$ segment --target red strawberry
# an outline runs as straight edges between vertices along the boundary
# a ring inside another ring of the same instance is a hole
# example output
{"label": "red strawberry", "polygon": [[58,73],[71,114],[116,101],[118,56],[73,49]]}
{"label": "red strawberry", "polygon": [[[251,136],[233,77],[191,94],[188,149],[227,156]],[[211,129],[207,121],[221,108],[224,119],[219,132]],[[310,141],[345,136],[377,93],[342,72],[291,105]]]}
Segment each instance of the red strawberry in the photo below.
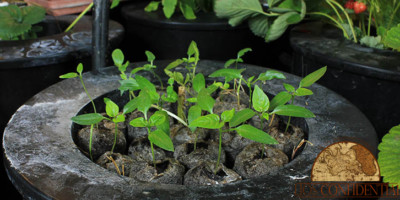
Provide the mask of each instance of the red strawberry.
{"label": "red strawberry", "polygon": [[345,4],[345,6],[344,7],[349,9],[353,9],[354,7],[354,0],[348,0]]}
{"label": "red strawberry", "polygon": [[364,12],[367,8],[367,6],[362,2],[354,2],[354,12],[357,14]]}

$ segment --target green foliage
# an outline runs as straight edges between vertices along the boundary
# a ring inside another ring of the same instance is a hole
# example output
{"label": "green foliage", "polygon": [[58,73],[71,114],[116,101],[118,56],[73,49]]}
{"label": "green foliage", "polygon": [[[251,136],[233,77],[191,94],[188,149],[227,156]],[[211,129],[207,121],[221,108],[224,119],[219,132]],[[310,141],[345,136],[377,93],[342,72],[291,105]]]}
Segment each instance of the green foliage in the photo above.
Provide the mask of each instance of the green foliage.
{"label": "green foliage", "polygon": [[4,7],[0,7],[0,39],[5,40],[28,39],[32,38],[36,38],[36,32],[31,32],[33,25],[40,22],[44,19],[45,15],[45,9],[37,6],[33,6],[19,7],[15,5],[11,5]]}
{"label": "green foliage", "polygon": [[254,90],[252,99],[252,103],[254,110],[258,111],[259,112],[264,112],[268,111],[268,109],[270,105],[269,99],[267,95],[266,95],[262,89],[260,89],[258,85],[256,85]]}
{"label": "green foliage", "polygon": [[101,115],[102,114],[94,113],[90,113],[88,114],[84,114],[73,117],[71,119],[73,122],[82,125],[91,125],[96,124],[106,118]]}
{"label": "green foliage", "polygon": [[[383,182],[388,183],[400,183],[400,165],[399,167],[400,159],[400,125],[394,127],[382,138],[382,142],[379,144],[378,149],[380,151],[378,155],[378,161],[380,168],[381,176],[383,176]],[[391,185],[394,186],[396,185]]]}
{"label": "green foliage", "polygon": [[229,124],[230,127],[235,127],[245,122],[253,117],[256,113],[251,109],[247,108],[237,112],[236,113],[230,121]]}
{"label": "green foliage", "polygon": [[327,67],[325,66],[311,73],[302,79],[299,85],[300,89],[302,87],[308,87],[310,86],[322,77],[325,73],[327,69]]}
{"label": "green foliage", "polygon": [[231,26],[236,26],[247,20],[250,28],[255,35],[262,37],[268,42],[275,40],[283,34],[289,25],[298,23],[304,18],[306,11],[306,3],[302,0],[297,1],[293,0],[273,1],[269,1],[269,7],[266,12],[261,5],[259,0],[218,0],[215,5],[215,11],[218,17],[224,18],[228,18]]}
{"label": "green foliage", "polygon": [[201,109],[206,111],[210,113],[213,113],[213,109],[215,102],[215,100],[211,97],[206,88],[202,88],[204,89],[201,89],[197,98],[198,105],[199,105]]}
{"label": "green foliage", "polygon": [[312,112],[305,108],[300,106],[292,105],[279,105],[270,113],[272,114],[276,114],[284,116],[297,117],[308,118],[312,118],[316,116],[312,113]]}
{"label": "green foliage", "polygon": [[207,115],[198,117],[198,118],[194,120],[190,123],[189,127],[198,127],[210,129],[218,129],[222,127],[220,122],[220,118],[218,115],[214,114],[209,114]]}
{"label": "green foliage", "polygon": [[387,33],[385,38],[383,42],[384,42],[385,46],[389,47],[396,50],[400,52],[400,22],[396,27],[392,27]]}
{"label": "green foliage", "polygon": [[161,1],[151,1],[145,8],[145,12],[150,12],[158,10],[160,3],[162,6],[163,12],[166,18],[171,18],[176,11],[179,10],[185,18],[189,20],[193,20],[197,18],[195,13],[201,10],[207,12],[212,11],[213,9],[213,5],[215,0],[163,0]]}
{"label": "green foliage", "polygon": [[265,144],[278,144],[278,143],[273,137],[261,130],[254,127],[250,125],[245,124],[235,128],[235,129],[237,133],[243,137],[260,143]]}
{"label": "green foliage", "polygon": [[169,151],[174,152],[174,147],[169,135],[160,129],[157,129],[157,130],[150,132],[150,133],[148,137],[149,141],[161,148],[166,150]]}

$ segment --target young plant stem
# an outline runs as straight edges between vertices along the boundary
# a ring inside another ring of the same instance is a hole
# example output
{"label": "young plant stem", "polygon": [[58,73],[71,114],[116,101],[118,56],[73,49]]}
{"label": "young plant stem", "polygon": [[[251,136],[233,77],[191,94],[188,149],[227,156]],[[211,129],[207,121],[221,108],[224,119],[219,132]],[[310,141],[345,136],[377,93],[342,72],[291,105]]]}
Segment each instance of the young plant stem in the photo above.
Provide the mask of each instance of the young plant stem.
{"label": "young plant stem", "polygon": [[218,157],[214,173],[215,174],[217,173],[220,161],[221,154],[222,144],[222,131],[220,127],[219,132],[219,144]]}
{"label": "young plant stem", "polygon": [[355,43],[358,43],[357,36],[356,36],[352,21],[349,16],[347,12],[345,10],[339,3],[334,0],[327,0],[325,1],[329,1],[335,4],[338,8],[342,10],[342,11],[345,15],[347,19],[349,25],[353,35],[353,38]]}
{"label": "young plant stem", "polygon": [[345,38],[347,39],[351,39],[350,38],[347,32],[344,28],[342,24],[340,24],[337,20],[330,16],[324,13],[320,12],[311,12],[307,14],[314,15],[320,15],[326,17],[335,23],[337,27],[341,29],[343,33]]}
{"label": "young plant stem", "polygon": [[185,92],[186,90],[184,86],[179,86],[178,89],[178,106],[177,111],[178,117],[184,120],[185,122],[186,120],[184,109],[185,96]]}
{"label": "young plant stem", "polygon": [[150,141],[152,155],[153,165],[155,169],[156,167],[155,157],[153,143]]}
{"label": "young plant stem", "polygon": [[164,90],[163,84],[160,76],[156,74],[152,69],[151,72],[153,75],[154,76],[155,76],[160,83],[161,89],[162,90]]}
{"label": "young plant stem", "polygon": [[239,82],[238,87],[236,92],[237,94],[237,107],[239,110],[240,106],[240,88],[242,79],[239,79]]}
{"label": "young plant stem", "polygon": [[338,12],[338,11],[334,5],[329,1],[326,1],[332,8],[338,17],[340,21],[340,23],[344,23],[343,19],[342,18]]}
{"label": "young plant stem", "polygon": [[[387,28],[390,28],[394,18],[396,15],[396,14],[400,7],[400,3],[399,1],[395,8],[391,16],[390,15],[390,20],[388,24]],[[378,27],[377,25],[376,27]]]}
{"label": "young plant stem", "polygon": [[90,130],[89,146],[89,154],[92,161],[93,161],[92,150],[92,144],[93,130],[94,127],[92,123]]}
{"label": "young plant stem", "polygon": [[114,123],[115,126],[114,141],[111,151],[112,154],[114,150],[115,149],[117,137],[118,131],[118,123]]}
{"label": "young plant stem", "polygon": [[373,8],[371,8],[369,13],[368,26],[368,30],[367,35],[370,36],[371,23],[372,19],[372,12]]}
{"label": "young plant stem", "polygon": [[95,104],[94,103],[94,102],[85,86],[82,75],[79,75],[80,80],[84,90],[86,93],[92,104],[94,112],[97,113]]}
{"label": "young plant stem", "polygon": [[94,5],[92,1],[86,8],[85,10],[81,12],[79,16],[74,20],[64,32],[69,32],[76,24],[93,6]]}
{"label": "young plant stem", "polygon": [[[260,126],[261,130],[264,130],[263,119],[262,115],[264,114],[262,113],[259,114],[260,122]],[[265,152],[265,144],[264,144],[262,149],[261,158],[262,160]]]}
{"label": "young plant stem", "polygon": [[[287,132],[290,125],[291,120],[291,116],[289,116],[289,117],[284,133],[286,133]],[[293,105],[294,101],[294,96],[292,96],[291,104]]]}

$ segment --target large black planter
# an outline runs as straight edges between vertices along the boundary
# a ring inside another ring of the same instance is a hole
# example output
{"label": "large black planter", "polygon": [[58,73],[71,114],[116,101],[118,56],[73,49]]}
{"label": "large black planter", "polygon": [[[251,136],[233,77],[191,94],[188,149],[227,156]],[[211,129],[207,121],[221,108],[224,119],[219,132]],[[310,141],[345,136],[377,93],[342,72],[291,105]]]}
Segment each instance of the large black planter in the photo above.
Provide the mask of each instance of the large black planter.
{"label": "large black planter", "polygon": [[[91,69],[90,58],[92,47],[92,22],[91,17],[83,17],[71,32],[67,33],[62,33],[65,29],[77,16],[61,16],[56,18],[48,16],[42,23],[44,29],[44,33],[36,39],[20,41],[0,41],[0,89],[1,93],[0,98],[0,133],[15,110],[32,96],[47,87],[59,81],[59,76],[68,72],[75,71],[78,63],[82,61],[85,65],[85,69]],[[122,26],[116,22],[110,20],[110,32],[109,43],[110,49],[116,47],[121,41],[123,36],[124,30]]]}
{"label": "large black planter", "polygon": [[[36,95],[15,113],[4,133],[3,147],[5,152],[5,164],[10,178],[24,197],[38,199],[187,199],[293,199],[295,183],[300,182],[310,182],[311,169],[315,158],[322,149],[332,143],[344,140],[358,142],[364,145],[376,155],[377,138],[372,126],[364,115],[355,107],[346,100],[333,92],[317,84],[311,87],[315,94],[311,97],[298,99],[294,103],[305,106],[316,114],[316,118],[306,120],[308,127],[308,139],[314,146],[308,146],[292,161],[276,174],[269,176],[246,180],[232,184],[209,186],[164,185],[148,183],[136,183],[125,177],[121,177],[95,164],[82,154],[75,144],[71,134],[72,123],[69,119],[76,115],[82,107],[89,103],[78,79],[68,79],[54,85]],[[97,76],[90,73],[84,75],[87,88],[94,98],[119,88],[119,71],[114,67],[104,70],[102,74]],[[200,61],[197,71],[207,75],[211,72],[223,66],[223,62]],[[273,80],[261,87],[273,95],[283,89],[282,80]],[[267,69],[250,65],[243,65],[248,69],[243,73],[246,78],[263,72]],[[291,84],[298,84],[300,78],[290,74],[285,74],[288,79],[284,81]],[[163,61],[154,63],[161,68],[170,62]],[[144,63],[135,63],[135,67]]]}
{"label": "large black planter", "polygon": [[122,8],[121,13],[124,19],[123,23],[128,36],[123,43],[124,52],[127,52],[129,60],[138,61],[146,60],[144,52],[146,50],[153,52],[158,59],[171,59],[180,58],[186,54],[188,46],[192,40],[196,42],[201,53],[201,59],[221,60],[225,61],[232,58],[236,58],[237,52],[242,49],[249,47],[253,49],[253,52],[248,53],[243,57],[246,63],[256,64],[263,66],[267,65],[277,69],[286,70],[279,59],[285,53],[289,46],[288,37],[283,37],[277,41],[266,44],[263,38],[255,36],[248,27],[247,22],[235,27],[229,25],[227,19],[218,19],[214,13],[197,12],[195,20],[186,20],[181,13],[177,12],[173,15],[171,19],[166,19],[162,11],[161,5],[158,11],[148,13],[143,10],[147,2],[143,3],[131,3]]}
{"label": "large black planter", "polygon": [[335,91],[346,98],[359,108],[370,120],[374,126],[380,138],[392,127],[396,125],[400,122],[400,53],[387,50],[381,50],[365,47],[344,39],[340,30],[327,24],[317,23],[314,22],[295,27],[291,32],[290,39],[291,45],[295,51],[293,73],[302,76],[327,64],[328,70],[326,74],[320,81],[321,84]]}

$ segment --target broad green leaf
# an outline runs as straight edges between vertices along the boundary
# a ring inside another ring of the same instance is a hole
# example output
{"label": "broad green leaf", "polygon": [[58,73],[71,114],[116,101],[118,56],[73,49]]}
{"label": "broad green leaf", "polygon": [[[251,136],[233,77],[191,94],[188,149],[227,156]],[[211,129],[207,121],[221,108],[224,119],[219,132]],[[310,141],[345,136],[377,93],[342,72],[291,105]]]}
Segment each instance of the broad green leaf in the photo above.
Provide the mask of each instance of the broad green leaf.
{"label": "broad green leaf", "polygon": [[190,58],[192,56],[198,54],[199,54],[199,49],[198,51],[197,43],[195,41],[191,41],[191,42],[188,49],[187,54]]}
{"label": "broad green leaf", "polygon": [[292,97],[292,95],[285,91],[279,93],[271,100],[269,110],[270,111],[274,110],[277,106],[286,104],[286,103],[290,101]]}
{"label": "broad green leaf", "polygon": [[132,79],[129,79],[125,80],[120,80],[120,85],[119,90],[122,92],[129,90],[130,91],[135,91],[140,89],[139,85],[136,80]]}
{"label": "broad green leaf", "polygon": [[264,119],[269,120],[269,113],[263,113],[262,116]]}
{"label": "broad green leaf", "polygon": [[[112,57],[114,64],[118,67],[122,66],[124,61],[124,56],[123,52],[119,49],[115,49],[112,53]],[[122,72],[124,72],[123,70]]]}
{"label": "broad green leaf", "polygon": [[300,12],[302,7],[301,2],[302,1],[296,0],[285,0],[277,7],[281,8],[285,8],[298,11],[299,12]]}
{"label": "broad green leaf", "polygon": [[194,10],[196,7],[193,0],[180,0],[179,2],[179,6],[182,13],[186,19],[191,20],[196,19],[195,11]]}
{"label": "broad green leaf", "polygon": [[132,70],[130,73],[131,75],[135,74],[140,71],[143,70],[145,70],[145,67],[137,67],[133,69]]}
{"label": "broad green leaf", "polygon": [[271,8],[275,6],[275,4],[280,2],[283,0],[268,0],[268,6]]}
{"label": "broad green leaf", "polygon": [[270,104],[268,96],[267,96],[261,88],[260,89],[258,85],[255,85],[255,86],[252,98],[252,104],[254,109],[259,112],[264,112],[268,111],[268,110]]}
{"label": "broad green leaf", "polygon": [[150,95],[146,92],[142,90],[139,94],[140,95],[136,97],[137,101],[137,105],[138,105],[137,109],[145,115],[147,114],[147,112],[151,106],[152,104],[152,102],[150,100]]}
{"label": "broad green leaf", "polygon": [[82,74],[83,70],[83,64],[81,63],[79,63],[76,70],[79,74]]}
{"label": "broad green leaf", "polygon": [[179,65],[183,63],[183,60],[182,59],[178,59],[174,61],[169,64],[164,70],[168,70],[167,71],[179,66]]}
{"label": "broad green leaf", "polygon": [[267,16],[262,15],[258,15],[254,17],[253,17],[248,20],[249,27],[252,32],[257,36],[264,38],[266,37],[266,33],[267,33],[270,27],[271,21],[269,17]]}
{"label": "broad green leaf", "polygon": [[235,110],[234,108],[230,110],[226,110],[221,114],[221,118],[222,122],[228,122],[232,119],[235,114]]}
{"label": "broad green leaf", "polygon": [[304,96],[313,95],[313,92],[311,90],[304,88],[299,88],[295,91],[295,95],[298,96]]}
{"label": "broad green leaf", "polygon": [[229,82],[234,79],[238,79],[242,77],[241,73],[246,69],[237,69],[223,68],[225,69],[221,69],[214,72],[208,77],[225,77],[225,81],[228,82]]}
{"label": "broad green leaf", "polygon": [[220,82],[214,82],[214,83],[208,86],[207,88],[207,92],[210,94],[214,93],[218,88],[223,86],[224,85]]}
{"label": "broad green leaf", "polygon": [[288,92],[293,93],[294,93],[296,89],[295,88],[295,87],[289,84],[283,83],[284,87]]}
{"label": "broad green leaf", "polygon": [[388,183],[400,183],[400,164],[399,166],[400,160],[400,124],[390,129],[389,133],[382,138],[382,142],[378,146],[379,151],[378,157],[378,161],[380,169],[381,176],[383,176],[383,182]]}
{"label": "broad green leaf", "polygon": [[197,97],[197,100],[198,104],[202,110],[208,111],[209,113],[213,113],[213,109],[215,102],[215,100],[211,97],[206,88],[202,88],[204,89],[201,89]]}
{"label": "broad green leaf", "polygon": [[169,117],[167,113],[168,112],[162,111],[157,111],[153,114],[159,114],[164,116],[166,120],[164,120],[164,122],[158,125],[156,125],[157,129],[160,129],[161,130],[169,136],[170,136],[170,124]]}
{"label": "broad green leaf", "polygon": [[201,89],[205,88],[205,79],[203,74],[199,73],[193,78],[193,89],[198,93],[199,93]]}
{"label": "broad green leaf", "polygon": [[[188,123],[190,124],[196,119],[200,117],[201,115],[202,110],[201,110],[200,106],[196,105],[189,107],[188,116]],[[197,127],[193,126],[188,127],[190,128],[193,133],[195,131]]]}
{"label": "broad green leaf", "polygon": [[300,81],[300,83],[299,87],[308,87],[310,86],[321,78],[325,73],[327,69],[327,67],[325,66],[311,73],[305,77]]}
{"label": "broad green leaf", "polygon": [[215,2],[215,4],[214,10],[215,10],[217,16],[221,18],[229,18],[229,24],[233,26],[236,26],[240,24],[247,19],[260,14],[264,14],[263,9],[259,1],[260,0],[219,0]]}
{"label": "broad green leaf", "polygon": [[112,0],[112,5],[111,3],[110,9],[112,9],[118,6],[120,2],[120,0]]}
{"label": "broad green leaf", "polygon": [[138,106],[138,100],[139,99],[135,98],[131,100],[124,106],[123,110],[123,114],[126,114],[134,111]]}
{"label": "broad green leaf", "polygon": [[151,52],[146,50],[145,53],[147,57],[148,62],[151,62],[155,60],[155,55]]}
{"label": "broad green leaf", "polygon": [[22,24],[23,23],[26,24],[35,24],[41,22],[45,16],[46,12],[46,11],[43,7],[35,6],[28,6],[24,7],[21,7],[21,11],[23,14],[24,15]]}
{"label": "broad green leaf", "polygon": [[227,68],[236,62],[236,59],[228,59],[230,60],[226,61],[225,65],[224,63],[224,68]]}
{"label": "broad green leaf", "polygon": [[176,80],[177,83],[181,85],[184,85],[184,78],[182,73],[178,72],[173,72],[173,79]]}
{"label": "broad green leaf", "polygon": [[280,105],[276,107],[270,114],[275,114],[285,116],[297,117],[308,118],[312,118],[316,116],[309,110],[303,107],[298,106],[294,105]]}
{"label": "broad green leaf", "polygon": [[276,140],[267,133],[250,125],[245,124],[235,128],[235,129],[237,133],[243,137],[260,143],[265,144],[279,144]]}
{"label": "broad green leaf", "polygon": [[136,81],[138,84],[141,90],[141,92],[145,92],[149,95],[151,102],[152,103],[157,103],[160,97],[156,90],[156,88],[153,83],[150,82],[150,81],[143,77],[138,75],[136,75]]}
{"label": "broad green leaf", "polygon": [[286,79],[286,78],[283,73],[273,70],[267,70],[266,72],[262,73],[258,76],[258,80],[264,81],[268,81],[274,79]]}
{"label": "broad green leaf", "polygon": [[209,115],[201,116],[192,121],[189,125],[189,127],[198,127],[210,129],[217,129],[221,128],[220,125],[220,119],[218,115],[214,114],[207,114]]}
{"label": "broad green leaf", "polygon": [[149,119],[149,125],[152,126],[158,126],[165,122],[166,118],[167,119],[164,114],[158,112],[157,114],[157,112],[153,114]]}
{"label": "broad green leaf", "polygon": [[134,127],[147,127],[148,123],[143,117],[139,117],[137,118],[136,118],[132,120],[131,120],[129,124]]}
{"label": "broad green leaf", "polygon": [[150,142],[151,142],[157,146],[165,150],[173,152],[174,151],[174,147],[171,139],[170,136],[163,131],[159,129],[157,129],[149,134],[148,138]]}
{"label": "broad green leaf", "polygon": [[167,89],[167,94],[165,94],[162,96],[161,97],[163,100],[168,102],[175,103],[178,99],[178,94],[174,91],[173,86],[168,86]]}
{"label": "broad green leaf", "polygon": [[235,127],[240,124],[250,119],[256,114],[252,109],[247,108],[237,112],[236,113],[230,121],[229,124],[230,127]]}
{"label": "broad green leaf", "polygon": [[265,37],[265,41],[268,42],[278,39],[286,30],[291,23],[288,22],[288,19],[299,14],[296,12],[287,12],[287,13],[280,15],[277,17],[269,28],[267,32]]}
{"label": "broad green leaf", "polygon": [[252,49],[250,48],[245,48],[241,50],[240,50],[237,55],[237,58],[241,58],[245,53],[252,51]]}
{"label": "broad green leaf", "polygon": [[106,105],[106,112],[108,116],[112,117],[116,117],[119,113],[119,109],[118,105],[113,102],[113,101],[108,98],[104,98],[104,101]]}
{"label": "broad green leaf", "polygon": [[74,72],[70,72],[72,73],[69,73],[59,76],[59,78],[66,79],[78,77],[78,74]]}
{"label": "broad green leaf", "polygon": [[388,31],[387,32],[386,36],[383,41],[386,46],[394,49],[400,52],[400,24],[398,24],[397,27],[393,27]]}
{"label": "broad green leaf", "polygon": [[174,14],[177,3],[177,0],[164,0],[162,1],[163,9],[163,10],[165,17],[169,19]]}
{"label": "broad green leaf", "polygon": [[160,3],[162,2],[158,1],[152,1],[145,7],[145,11],[148,12],[150,12],[158,10],[159,4]]}
{"label": "broad green leaf", "polygon": [[82,125],[90,125],[99,123],[101,121],[106,118],[101,115],[102,114],[96,113],[88,113],[90,114],[85,114],[76,116],[71,118],[71,120],[75,123]]}
{"label": "broad green leaf", "polygon": [[118,123],[126,121],[125,120],[125,116],[123,115],[117,115],[113,120],[114,123]]}
{"label": "broad green leaf", "polygon": [[384,49],[384,44],[382,42],[382,37],[380,36],[365,36],[360,39],[360,44],[363,45],[373,48],[382,49]]}

